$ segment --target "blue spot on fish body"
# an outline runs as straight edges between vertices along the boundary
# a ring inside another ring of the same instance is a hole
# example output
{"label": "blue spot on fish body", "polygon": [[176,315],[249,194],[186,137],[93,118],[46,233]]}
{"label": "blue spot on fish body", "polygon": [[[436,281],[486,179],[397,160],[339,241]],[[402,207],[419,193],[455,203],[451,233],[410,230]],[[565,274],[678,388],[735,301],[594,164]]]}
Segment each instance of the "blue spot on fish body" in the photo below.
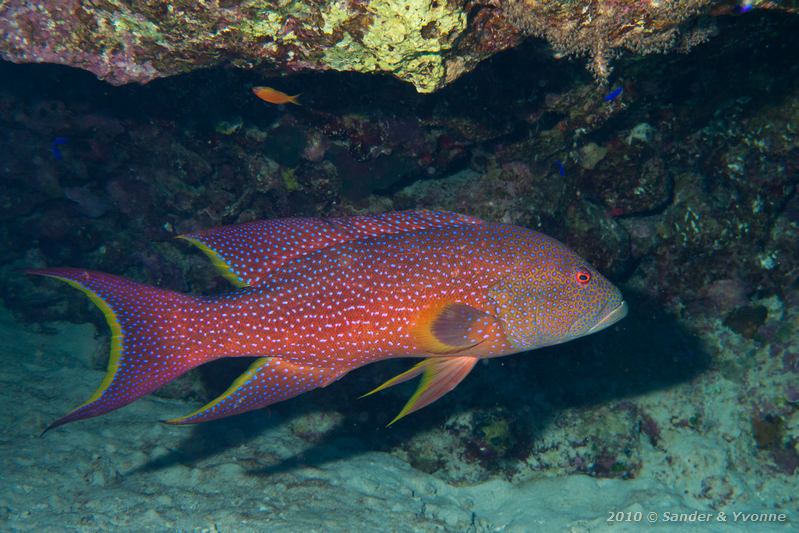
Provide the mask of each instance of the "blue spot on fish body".
{"label": "blue spot on fish body", "polygon": [[604,101],[610,102],[614,100],[619,96],[621,95],[623,91],[623,87],[620,86],[612,91],[604,97]]}

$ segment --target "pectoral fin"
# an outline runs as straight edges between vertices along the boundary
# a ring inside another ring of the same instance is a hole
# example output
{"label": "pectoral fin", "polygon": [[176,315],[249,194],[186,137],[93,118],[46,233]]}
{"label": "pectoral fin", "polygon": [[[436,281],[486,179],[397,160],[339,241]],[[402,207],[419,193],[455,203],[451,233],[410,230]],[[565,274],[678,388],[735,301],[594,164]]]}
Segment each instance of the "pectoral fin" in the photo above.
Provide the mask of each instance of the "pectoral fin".
{"label": "pectoral fin", "polygon": [[479,358],[468,356],[461,356],[457,357],[437,357],[425,359],[409,370],[393,378],[363,396],[367,396],[408,380],[422,373],[419,385],[414,393],[400,412],[388,425],[389,426],[405,416],[432,403],[456,387],[472,369]]}
{"label": "pectoral fin", "polygon": [[444,301],[433,305],[423,312],[418,318],[413,330],[414,336],[421,349],[427,352],[435,354],[449,354],[459,352],[475,346],[486,340],[495,330],[496,321],[494,317],[479,309],[463,303]]}

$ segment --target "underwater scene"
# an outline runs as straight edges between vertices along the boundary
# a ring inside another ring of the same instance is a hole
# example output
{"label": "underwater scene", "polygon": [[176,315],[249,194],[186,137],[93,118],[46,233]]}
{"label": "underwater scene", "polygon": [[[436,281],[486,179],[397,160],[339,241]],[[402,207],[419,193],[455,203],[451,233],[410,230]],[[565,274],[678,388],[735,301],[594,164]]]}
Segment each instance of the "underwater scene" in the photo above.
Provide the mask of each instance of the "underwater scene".
{"label": "underwater scene", "polygon": [[0,8],[0,532],[397,532],[798,531],[799,521],[799,3],[791,0],[467,0],[268,0],[150,1],[6,0]]}

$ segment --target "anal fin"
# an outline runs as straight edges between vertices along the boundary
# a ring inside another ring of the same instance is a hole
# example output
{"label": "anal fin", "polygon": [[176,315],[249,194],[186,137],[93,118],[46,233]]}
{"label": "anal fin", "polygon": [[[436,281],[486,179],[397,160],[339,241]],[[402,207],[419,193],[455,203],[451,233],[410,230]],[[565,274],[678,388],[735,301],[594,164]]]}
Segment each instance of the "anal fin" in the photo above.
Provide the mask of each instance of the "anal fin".
{"label": "anal fin", "polygon": [[403,417],[432,403],[454,389],[468,374],[477,362],[479,358],[468,356],[459,356],[455,357],[432,357],[424,360],[405,372],[391,379],[363,396],[367,396],[408,380],[422,374],[420,382],[415,392],[400,412],[388,425],[392,425]]}
{"label": "anal fin", "polygon": [[222,418],[258,409],[286,400],[313,389],[326,386],[343,375],[324,368],[301,365],[283,360],[276,357],[261,357],[251,364],[247,371],[237,378],[223,394],[199,409],[185,416],[164,421],[169,424],[178,425],[194,424]]}

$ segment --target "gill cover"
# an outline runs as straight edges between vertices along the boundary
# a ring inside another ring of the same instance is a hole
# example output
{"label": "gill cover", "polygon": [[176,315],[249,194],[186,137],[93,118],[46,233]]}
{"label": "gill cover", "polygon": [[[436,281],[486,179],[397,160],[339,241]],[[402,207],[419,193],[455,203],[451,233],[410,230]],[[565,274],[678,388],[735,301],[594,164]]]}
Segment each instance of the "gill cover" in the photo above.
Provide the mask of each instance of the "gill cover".
{"label": "gill cover", "polygon": [[562,343],[593,332],[593,327],[605,319],[608,310],[619,306],[623,299],[618,289],[600,274],[565,249],[558,259],[544,257],[538,265],[531,265],[528,269],[514,272],[499,281],[489,289],[488,297],[495,307],[494,313],[503,326],[507,340],[520,350],[537,348]]}
{"label": "gill cover", "polygon": [[488,295],[489,299],[495,306],[495,315],[499,320],[503,327],[507,341],[519,350],[537,346],[541,339],[541,333],[538,319],[545,310],[543,303],[546,297],[545,292],[539,289],[529,277],[519,273],[513,273],[502,279],[490,288]]}

